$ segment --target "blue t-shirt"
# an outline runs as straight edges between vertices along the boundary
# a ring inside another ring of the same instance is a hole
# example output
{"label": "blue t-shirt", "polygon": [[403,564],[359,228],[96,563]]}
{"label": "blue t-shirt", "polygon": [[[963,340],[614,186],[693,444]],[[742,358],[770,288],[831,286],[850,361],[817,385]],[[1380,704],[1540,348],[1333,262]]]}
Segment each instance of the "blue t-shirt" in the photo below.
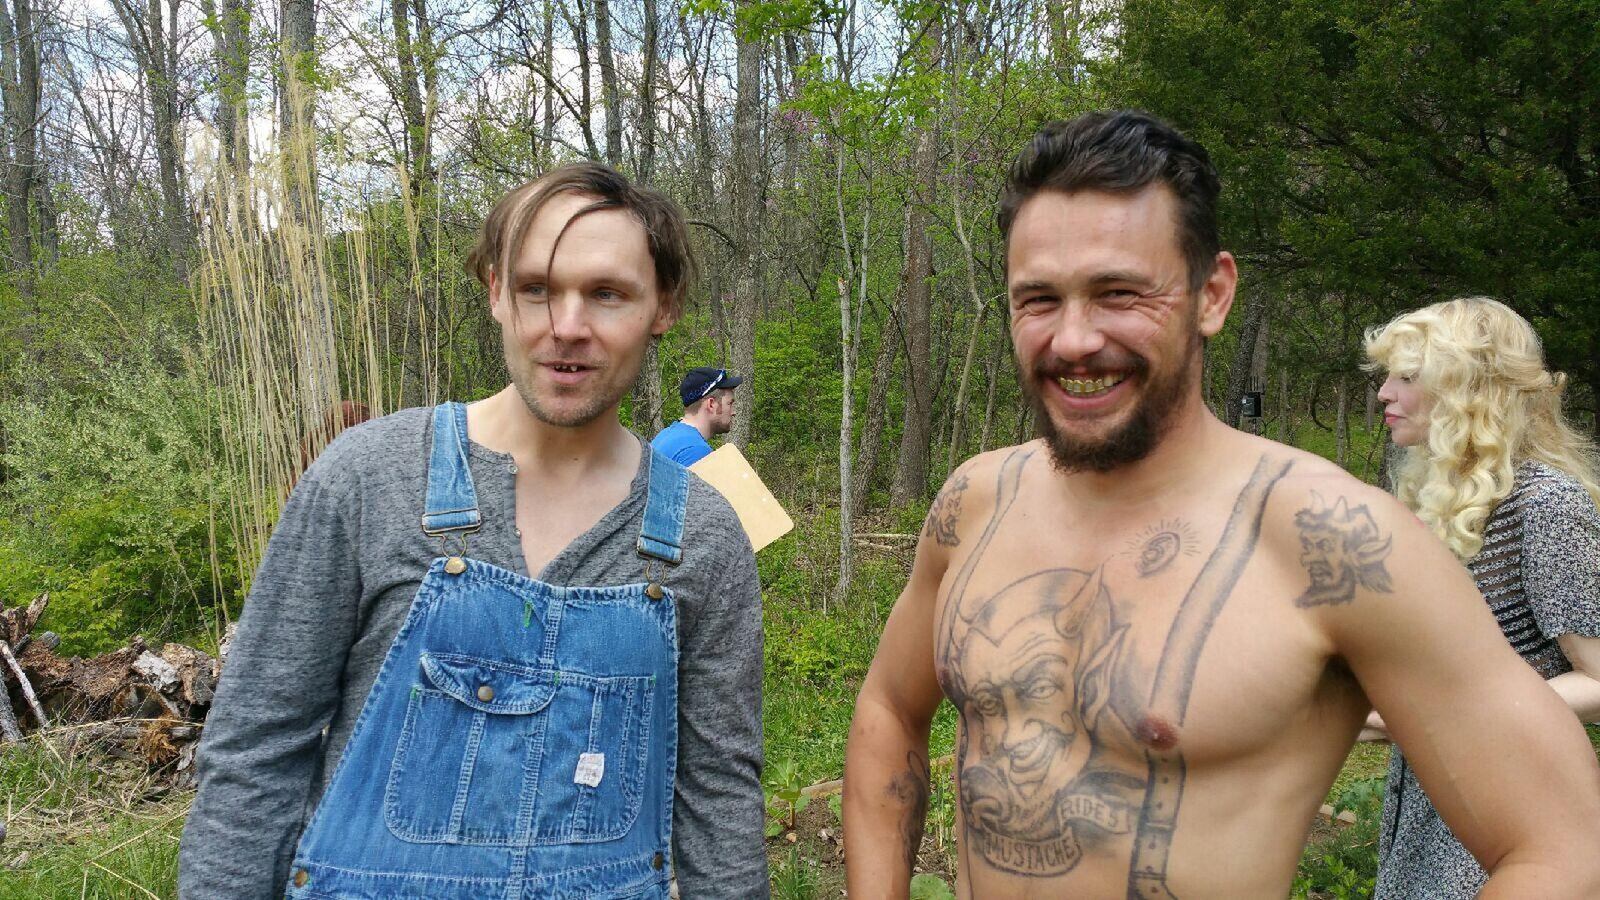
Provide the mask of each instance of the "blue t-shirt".
{"label": "blue t-shirt", "polygon": [[665,456],[682,465],[689,466],[712,452],[712,448],[696,427],[679,420],[658,433],[651,443],[654,448]]}

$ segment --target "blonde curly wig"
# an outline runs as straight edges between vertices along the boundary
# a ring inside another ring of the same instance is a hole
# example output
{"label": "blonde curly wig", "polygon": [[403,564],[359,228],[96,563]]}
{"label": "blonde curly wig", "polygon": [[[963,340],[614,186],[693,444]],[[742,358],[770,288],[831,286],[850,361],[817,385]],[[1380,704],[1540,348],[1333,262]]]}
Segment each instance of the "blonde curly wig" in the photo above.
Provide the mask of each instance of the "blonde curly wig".
{"label": "blonde curly wig", "polygon": [[1485,297],[1448,300],[1405,314],[1365,335],[1369,368],[1415,379],[1430,402],[1426,443],[1408,448],[1395,476],[1396,494],[1464,561],[1480,551],[1484,526],[1495,505],[1513,490],[1516,466],[1524,460],[1538,460],[1575,477],[1600,504],[1592,444],[1565,421],[1560,410],[1566,376],[1546,370],[1541,342],[1528,322],[1507,306]]}

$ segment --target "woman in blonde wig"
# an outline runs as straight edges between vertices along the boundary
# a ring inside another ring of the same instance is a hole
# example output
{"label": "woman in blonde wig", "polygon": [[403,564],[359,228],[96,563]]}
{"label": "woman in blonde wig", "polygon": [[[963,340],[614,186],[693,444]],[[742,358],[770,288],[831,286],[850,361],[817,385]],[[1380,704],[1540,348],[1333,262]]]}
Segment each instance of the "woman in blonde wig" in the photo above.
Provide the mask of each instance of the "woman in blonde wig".
{"label": "woman in blonde wig", "polygon": [[[1394,478],[1397,495],[1466,563],[1509,642],[1586,723],[1600,720],[1600,495],[1590,445],[1563,419],[1560,406],[1565,376],[1546,370],[1540,340],[1527,322],[1504,304],[1485,298],[1465,298],[1436,304],[1401,316],[1367,335],[1366,351],[1373,367],[1388,373],[1379,394],[1394,443],[1406,451]],[[1397,748],[1389,769],[1380,842],[1379,898],[1474,898],[1487,876],[1445,826]],[[1376,712],[1369,720],[1368,737],[1387,735]]]}

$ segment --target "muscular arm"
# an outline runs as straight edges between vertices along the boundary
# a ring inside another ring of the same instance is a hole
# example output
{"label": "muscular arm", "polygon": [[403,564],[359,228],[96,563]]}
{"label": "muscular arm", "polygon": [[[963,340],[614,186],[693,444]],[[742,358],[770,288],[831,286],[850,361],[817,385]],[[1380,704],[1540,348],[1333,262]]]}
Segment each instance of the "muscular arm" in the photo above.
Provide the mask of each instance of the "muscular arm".
{"label": "muscular arm", "polygon": [[[1558,638],[1559,645],[1573,666],[1573,670],[1551,679],[1547,683],[1583,723],[1600,723],[1600,639],[1566,634]],[[1387,726],[1377,712],[1371,713],[1359,739],[1364,741],[1388,739]]]}
{"label": "muscular arm", "polygon": [[846,754],[843,808],[848,894],[859,900],[906,896],[924,826],[929,790],[928,743],[930,723],[942,697],[935,673],[933,649],[937,591],[948,559],[944,542],[955,538],[941,527],[938,503],[919,544],[910,580],[891,613],[855,707]]}
{"label": "muscular arm", "polygon": [[[1368,568],[1347,587],[1306,593],[1298,602],[1323,619],[1336,651],[1348,662],[1447,824],[1492,876],[1481,897],[1588,897],[1600,890],[1600,868],[1591,850],[1600,839],[1600,768],[1580,726],[1555,693],[1510,648],[1465,570],[1425,528],[1384,494],[1351,483],[1344,508],[1344,537],[1352,533],[1365,506],[1375,533],[1359,542]],[[1308,577],[1315,554],[1302,554]]]}

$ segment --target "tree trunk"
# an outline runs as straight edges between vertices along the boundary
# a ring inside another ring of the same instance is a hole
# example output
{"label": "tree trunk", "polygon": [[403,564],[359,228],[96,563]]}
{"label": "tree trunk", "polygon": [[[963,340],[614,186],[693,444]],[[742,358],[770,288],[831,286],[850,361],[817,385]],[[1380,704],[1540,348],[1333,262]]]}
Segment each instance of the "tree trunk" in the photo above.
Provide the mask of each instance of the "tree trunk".
{"label": "tree trunk", "polygon": [[40,256],[40,266],[42,272],[48,273],[60,261],[60,232],[58,214],[54,201],[54,188],[46,168],[42,173],[46,176],[37,182],[35,196],[39,220]]}
{"label": "tree trunk", "polygon": [[[547,77],[543,79],[542,102],[542,139],[538,156],[538,164],[541,173],[552,167],[554,158],[555,108],[555,90],[552,78]],[[543,45],[540,52],[540,63],[545,74],[551,72],[554,42],[554,16],[555,2],[547,0],[543,5]]]}
{"label": "tree trunk", "polygon": [[865,406],[867,417],[864,423],[853,470],[852,492],[854,509],[859,513],[866,511],[872,484],[883,448],[883,437],[887,422],[887,399],[902,344],[898,322],[900,301],[897,295],[893,306],[885,316],[880,328],[880,338],[872,369],[868,396]]}
{"label": "tree trunk", "polygon": [[622,148],[621,144],[622,122],[621,97],[612,46],[612,33],[610,7],[610,0],[594,0],[594,12],[596,32],[596,47],[601,76],[605,129],[605,160],[608,165],[618,169],[621,164]]}
{"label": "tree trunk", "polygon": [[[640,115],[640,144],[637,159],[636,178],[643,183],[649,183],[653,175],[655,151],[655,96],[658,60],[657,0],[644,0],[643,66],[638,95]],[[639,377],[633,388],[633,404],[636,429],[647,426],[651,435],[660,431],[664,425],[662,387],[658,341],[652,340],[648,346]],[[611,141],[612,109],[616,108],[618,143],[620,148],[621,111],[616,102],[607,100],[607,137],[609,154]],[[602,53],[603,59],[609,54],[609,25]]]}
{"label": "tree trunk", "polygon": [[637,176],[641,182],[649,183],[653,177],[656,147],[656,97],[659,48],[659,29],[657,0],[643,0],[643,61],[639,91],[640,147],[638,155]]}
{"label": "tree trunk", "polygon": [[38,121],[40,66],[31,0],[10,0],[15,6],[7,9],[4,0],[0,0],[0,64],[4,70],[0,91],[3,95],[9,164],[4,175],[11,264],[16,273],[18,297],[26,308],[35,306],[36,272],[33,262],[33,229],[30,212],[37,175]]}
{"label": "tree trunk", "polygon": [[217,124],[219,148],[219,164],[236,185],[243,185],[249,169],[248,114],[249,49],[247,42],[247,24],[249,9],[246,0],[222,0],[220,13],[213,0],[203,0],[202,8],[213,36],[213,55],[217,71]]}
{"label": "tree trunk", "polygon": [[[753,390],[755,324],[758,311],[757,290],[761,282],[760,196],[759,159],[761,150],[762,68],[762,48],[756,37],[736,26],[737,92],[734,114],[731,168],[734,216],[739,246],[735,254],[735,299],[732,320],[732,367],[746,379],[735,389],[737,415],[729,441],[743,449],[748,446],[755,409]],[[740,10],[748,4],[739,3]]]}
{"label": "tree trunk", "polygon": [[317,177],[313,115],[315,106],[313,73],[315,69],[315,0],[280,0],[280,58],[279,109],[281,134],[280,138],[285,168],[285,190],[289,216],[303,222],[313,222],[317,212]]}
{"label": "tree trunk", "polygon": [[996,410],[996,386],[999,379],[1002,363],[999,352],[988,356],[985,367],[987,382],[987,394],[978,452],[983,453],[989,449]]}
{"label": "tree trunk", "polygon": [[185,195],[183,174],[184,142],[179,123],[177,88],[177,45],[178,1],[169,0],[169,14],[164,21],[160,0],[150,0],[148,11],[152,57],[156,64],[152,71],[151,96],[154,113],[155,145],[164,203],[164,223],[171,260],[180,280],[186,279],[192,229]]}
{"label": "tree trunk", "polygon": [[1246,391],[1250,389],[1250,377],[1253,370],[1259,335],[1270,303],[1269,299],[1263,292],[1251,291],[1245,297],[1245,310],[1235,353],[1230,365],[1227,383],[1224,419],[1229,426],[1239,429],[1242,415],[1242,400]]}
{"label": "tree trunk", "polygon": [[[903,268],[902,285],[906,350],[904,415],[898,459],[891,487],[891,505],[900,506],[922,499],[927,490],[933,382],[931,354],[931,247],[926,232],[927,215],[913,202],[906,224],[908,252]],[[917,160],[931,160],[931,139],[924,135],[918,139]]]}
{"label": "tree trunk", "polygon": [[[933,415],[932,314],[932,249],[928,229],[928,209],[938,190],[937,165],[937,114],[917,132],[912,159],[914,194],[908,199],[907,232],[907,255],[902,275],[907,342],[906,397],[899,456],[891,490],[891,504],[897,507],[922,500],[927,492]],[[925,47],[928,71],[938,71],[942,58],[942,11],[934,9],[926,30]]]}
{"label": "tree trunk", "polygon": [[1280,372],[1278,431],[1276,438],[1279,442],[1293,447],[1294,431],[1292,418],[1293,408],[1290,395],[1291,391],[1291,380],[1288,368],[1284,367]]}
{"label": "tree trunk", "polygon": [[[853,460],[852,438],[853,424],[853,383],[856,349],[852,327],[851,283],[840,277],[837,281],[840,308],[842,373],[841,417],[839,444],[840,524],[839,571],[834,593],[841,603],[848,594],[853,575],[853,549],[852,544],[854,511],[851,464]],[[846,240],[845,247],[849,253],[848,234],[844,231],[841,217],[841,231]]]}
{"label": "tree trunk", "polygon": [[974,306],[974,318],[967,345],[957,391],[951,425],[951,436],[946,462],[946,472],[953,472],[958,460],[959,449],[964,443],[963,438],[969,381],[977,344],[985,321],[988,308],[977,288],[974,256],[971,242],[965,228],[959,194],[953,191],[953,208],[957,237],[962,246],[969,300]]}
{"label": "tree trunk", "polygon": [[[411,30],[411,0],[391,0],[390,6],[399,84],[399,98],[404,130],[403,151],[405,155],[404,164],[409,183],[407,187],[413,202],[427,193],[427,174],[430,168],[430,141],[426,112],[424,108],[418,63],[418,49],[427,54],[431,50],[413,41]],[[425,14],[424,0],[416,0],[419,11]]]}
{"label": "tree trunk", "polygon": [[1348,452],[1349,448],[1348,431],[1349,396],[1346,373],[1341,372],[1338,377],[1336,388],[1336,462],[1341,467],[1346,467],[1348,460]]}
{"label": "tree trunk", "polygon": [[561,3],[561,12],[573,37],[579,64],[580,98],[578,123],[585,142],[588,158],[600,160],[600,151],[595,140],[591,123],[592,115],[591,63],[587,28],[587,17],[582,0],[577,0],[579,15],[575,18],[565,4]]}

